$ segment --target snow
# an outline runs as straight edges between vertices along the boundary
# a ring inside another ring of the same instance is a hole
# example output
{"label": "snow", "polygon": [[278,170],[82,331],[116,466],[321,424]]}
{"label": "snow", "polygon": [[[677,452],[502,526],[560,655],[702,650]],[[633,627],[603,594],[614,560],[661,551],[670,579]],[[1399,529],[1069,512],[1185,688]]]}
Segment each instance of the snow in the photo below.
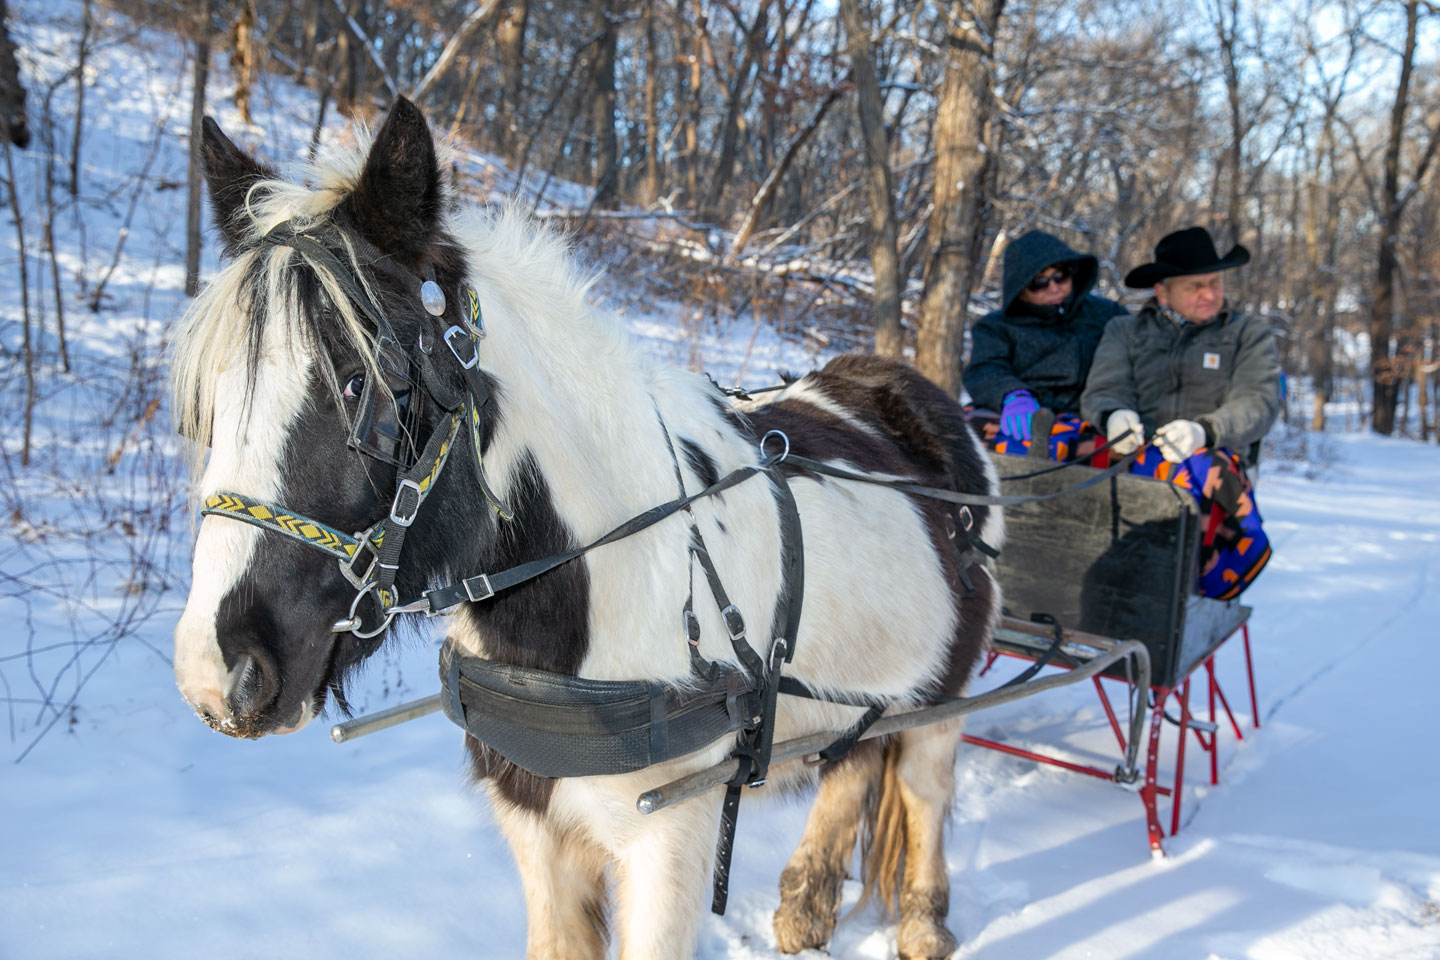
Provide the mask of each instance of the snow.
{"label": "snow", "polygon": [[[138,171],[155,148],[149,180],[101,313],[66,303],[76,376],[59,373],[53,336],[46,336],[34,467],[19,470],[19,362],[0,357],[0,443],[4,443],[6,527],[0,557],[0,958],[301,955],[318,958],[524,954],[524,902],[509,852],[465,773],[458,731],[437,714],[337,747],[320,722],[295,735],[250,742],[216,736],[179,700],[168,663],[169,635],[185,595],[190,529],[164,414],[136,427],[145,398],[156,395],[158,348],[182,306],[183,188],[185,163],[184,52],[173,41],[106,14],[92,68],[81,202],[57,220],[57,243],[70,296],[109,263]],[[1431,816],[1440,787],[1429,717],[1440,654],[1440,449],[1353,432],[1309,438],[1309,462],[1268,461],[1258,492],[1276,557],[1248,595],[1262,727],[1252,728],[1239,645],[1222,648],[1216,665],[1246,738],[1221,734],[1220,785],[1205,782],[1203,755],[1191,745],[1182,830],[1152,862],[1138,797],[1113,785],[983,750],[963,750],[947,850],[952,884],[950,922],[965,958],[1057,957],[1290,960],[1440,957],[1440,837]],[[771,383],[779,368],[806,369],[817,357],[751,319],[702,323],[676,303],[653,303],[616,275],[596,289],[650,351],[682,366],[697,360],[724,382]],[[704,920],[698,952],[706,960],[777,957],[771,926],[779,871],[804,826],[804,804],[743,807],[727,917]],[[1105,766],[1115,762],[1112,734],[1089,686],[1083,684],[974,715],[969,731]],[[257,125],[246,130],[228,107],[222,68],[211,98],[223,126],[278,161],[304,156],[313,99],[276,77],[257,98]],[[10,5],[30,88],[62,76],[78,32],[78,3],[23,0]],[[362,713],[436,690],[434,645],[419,638],[378,655],[355,699]],[[828,954],[849,960],[891,957],[896,930],[870,908],[842,920]],[[37,148],[15,156],[31,238],[32,310],[49,267],[35,253],[44,159]],[[0,343],[14,351],[20,338],[15,241],[7,212],[0,238]],[[558,181],[547,189],[554,202],[583,207],[584,190]],[[497,159],[467,157],[476,178],[508,177]],[[65,124],[74,112],[73,85],[58,87],[52,107]]]}

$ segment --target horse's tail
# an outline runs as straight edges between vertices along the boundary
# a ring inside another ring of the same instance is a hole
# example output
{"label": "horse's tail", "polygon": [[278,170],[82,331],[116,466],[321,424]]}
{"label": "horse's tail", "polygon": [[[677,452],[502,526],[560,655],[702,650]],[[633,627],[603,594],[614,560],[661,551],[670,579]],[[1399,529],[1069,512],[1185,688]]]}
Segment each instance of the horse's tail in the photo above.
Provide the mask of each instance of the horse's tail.
{"label": "horse's tail", "polygon": [[886,916],[894,917],[897,913],[907,835],[906,812],[901,793],[898,767],[902,746],[900,737],[893,737],[885,745],[878,791],[873,792],[868,808],[861,845],[862,891],[854,911],[862,909],[873,897],[877,897]]}

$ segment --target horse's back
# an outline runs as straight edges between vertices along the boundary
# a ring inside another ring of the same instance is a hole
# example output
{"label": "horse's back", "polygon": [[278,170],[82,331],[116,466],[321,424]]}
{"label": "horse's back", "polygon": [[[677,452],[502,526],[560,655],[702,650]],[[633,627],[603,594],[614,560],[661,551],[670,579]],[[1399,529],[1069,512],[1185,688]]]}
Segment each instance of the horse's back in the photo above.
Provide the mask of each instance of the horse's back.
{"label": "horse's back", "polygon": [[[803,679],[820,686],[902,698],[954,691],[963,684],[986,641],[1000,594],[983,567],[973,569],[958,540],[954,505],[881,486],[825,476],[796,465],[787,474],[800,511],[805,542],[806,584],[795,671]],[[772,401],[746,407],[757,431],[783,430],[794,454],[908,482],[978,494],[993,494],[999,483],[956,402],[907,364],[875,356],[845,355],[789,385]],[[999,538],[999,510],[972,506],[971,527]]]}

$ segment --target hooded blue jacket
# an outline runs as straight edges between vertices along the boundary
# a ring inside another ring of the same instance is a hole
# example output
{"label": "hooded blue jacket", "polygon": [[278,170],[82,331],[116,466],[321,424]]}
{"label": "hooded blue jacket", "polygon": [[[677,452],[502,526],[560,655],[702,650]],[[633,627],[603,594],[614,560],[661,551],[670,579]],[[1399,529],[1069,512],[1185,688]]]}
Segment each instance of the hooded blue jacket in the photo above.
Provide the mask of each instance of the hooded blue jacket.
{"label": "hooded blue jacket", "polygon": [[[1097,346],[1110,318],[1128,313],[1122,305],[1090,293],[1098,277],[1098,259],[1079,253],[1053,236],[1034,229],[1011,242],[1005,249],[1001,308],[986,315],[973,328],[970,362],[962,372],[962,381],[976,406],[1000,411],[1006,394],[1018,389],[1029,389],[1041,406],[1056,412],[1079,413],[1080,399]],[[1072,292],[1065,302],[1053,308],[1025,304],[1018,298],[1025,286],[1043,269],[1062,263],[1070,265],[1073,277]]]}

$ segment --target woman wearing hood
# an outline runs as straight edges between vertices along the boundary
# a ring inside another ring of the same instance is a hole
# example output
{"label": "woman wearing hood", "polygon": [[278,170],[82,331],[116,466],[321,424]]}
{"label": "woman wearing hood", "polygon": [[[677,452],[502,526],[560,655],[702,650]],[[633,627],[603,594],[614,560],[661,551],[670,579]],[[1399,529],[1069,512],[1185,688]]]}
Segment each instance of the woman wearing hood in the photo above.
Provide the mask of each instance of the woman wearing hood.
{"label": "woman wearing hood", "polygon": [[1011,242],[1005,249],[1001,307],[982,318],[973,329],[970,363],[962,371],[962,381],[976,406],[1000,412],[1000,431],[1011,438],[1029,441],[1033,414],[1041,408],[1079,415],[1080,399],[1095,352],[1109,319],[1128,313],[1122,305],[1091,293],[1098,276],[1098,260],[1093,256],[1080,254],[1052,235],[1033,229]]}

